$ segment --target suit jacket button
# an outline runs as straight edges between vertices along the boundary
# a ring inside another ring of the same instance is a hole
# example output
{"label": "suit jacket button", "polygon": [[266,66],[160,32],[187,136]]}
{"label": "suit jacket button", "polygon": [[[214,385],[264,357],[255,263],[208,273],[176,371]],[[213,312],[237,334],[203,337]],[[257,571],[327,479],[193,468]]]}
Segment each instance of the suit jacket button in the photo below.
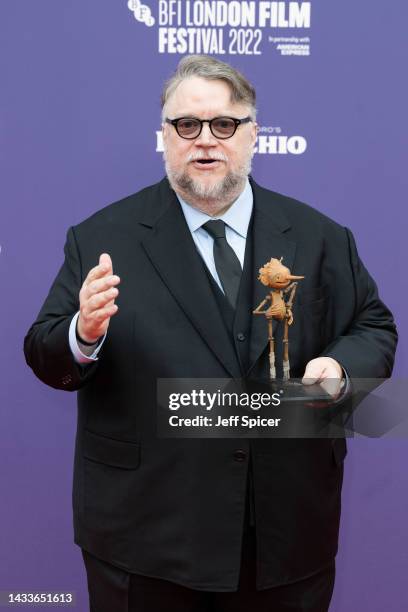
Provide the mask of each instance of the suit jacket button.
{"label": "suit jacket button", "polygon": [[241,449],[238,449],[234,451],[233,455],[235,460],[240,462],[245,461],[246,457],[247,457],[247,453],[245,450]]}
{"label": "suit jacket button", "polygon": [[237,339],[242,342],[245,341],[246,337],[244,333],[243,332],[239,332],[237,335]]}

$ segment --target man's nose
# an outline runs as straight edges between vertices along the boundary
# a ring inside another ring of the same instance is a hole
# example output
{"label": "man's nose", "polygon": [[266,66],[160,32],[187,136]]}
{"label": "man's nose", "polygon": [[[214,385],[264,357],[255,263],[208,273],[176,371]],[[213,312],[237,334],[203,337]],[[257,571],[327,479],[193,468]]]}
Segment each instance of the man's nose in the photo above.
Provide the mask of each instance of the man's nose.
{"label": "man's nose", "polygon": [[196,144],[204,146],[213,146],[217,144],[218,142],[217,140],[212,133],[210,129],[209,123],[203,123],[201,132],[199,136],[198,136],[196,140]]}

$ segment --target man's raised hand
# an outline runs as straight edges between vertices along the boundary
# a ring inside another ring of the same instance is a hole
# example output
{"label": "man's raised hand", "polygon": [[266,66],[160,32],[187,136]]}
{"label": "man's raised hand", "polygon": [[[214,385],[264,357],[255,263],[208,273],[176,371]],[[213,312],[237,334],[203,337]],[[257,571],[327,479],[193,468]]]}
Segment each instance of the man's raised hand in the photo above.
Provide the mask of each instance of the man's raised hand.
{"label": "man's raised hand", "polygon": [[90,270],[83,284],[79,294],[80,308],[80,312],[77,323],[77,332],[80,338],[88,343],[97,342],[99,338],[105,334],[109,325],[110,317],[117,312],[118,307],[114,302],[119,292],[116,286],[120,283],[120,278],[113,274],[112,260],[108,254],[104,253],[100,255],[98,266]]}

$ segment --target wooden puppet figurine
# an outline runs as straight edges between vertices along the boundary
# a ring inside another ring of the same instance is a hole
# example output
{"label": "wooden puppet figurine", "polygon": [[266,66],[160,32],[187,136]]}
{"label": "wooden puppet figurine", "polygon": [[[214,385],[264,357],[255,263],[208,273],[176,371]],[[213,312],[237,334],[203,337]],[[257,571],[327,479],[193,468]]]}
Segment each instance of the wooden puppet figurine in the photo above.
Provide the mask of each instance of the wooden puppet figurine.
{"label": "wooden puppet figurine", "polygon": [[[258,279],[266,286],[271,288],[270,292],[266,297],[253,312],[253,314],[266,316],[268,327],[270,375],[271,380],[276,378],[275,357],[275,349],[273,333],[273,319],[284,322],[283,351],[283,380],[288,380],[290,376],[288,329],[293,322],[293,317],[292,308],[298,283],[293,281],[301,280],[305,276],[297,276],[291,275],[290,270],[282,264],[282,256],[280,260],[273,258],[260,269]],[[269,303],[265,310],[264,308]]]}

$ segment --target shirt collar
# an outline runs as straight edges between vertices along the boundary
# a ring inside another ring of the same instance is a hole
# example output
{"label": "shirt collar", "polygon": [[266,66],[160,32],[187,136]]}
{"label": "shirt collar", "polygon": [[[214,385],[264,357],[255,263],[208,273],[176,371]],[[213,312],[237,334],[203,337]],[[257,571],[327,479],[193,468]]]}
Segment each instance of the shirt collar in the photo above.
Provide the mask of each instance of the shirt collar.
{"label": "shirt collar", "polygon": [[223,220],[227,225],[244,238],[246,238],[253,207],[253,193],[248,179],[247,179],[243,190],[239,196],[228,210],[222,215],[218,217],[212,217],[190,205],[185,201],[176,193],[178,199],[182,208],[186,221],[191,233],[195,232],[205,223],[210,220],[219,219]]}

